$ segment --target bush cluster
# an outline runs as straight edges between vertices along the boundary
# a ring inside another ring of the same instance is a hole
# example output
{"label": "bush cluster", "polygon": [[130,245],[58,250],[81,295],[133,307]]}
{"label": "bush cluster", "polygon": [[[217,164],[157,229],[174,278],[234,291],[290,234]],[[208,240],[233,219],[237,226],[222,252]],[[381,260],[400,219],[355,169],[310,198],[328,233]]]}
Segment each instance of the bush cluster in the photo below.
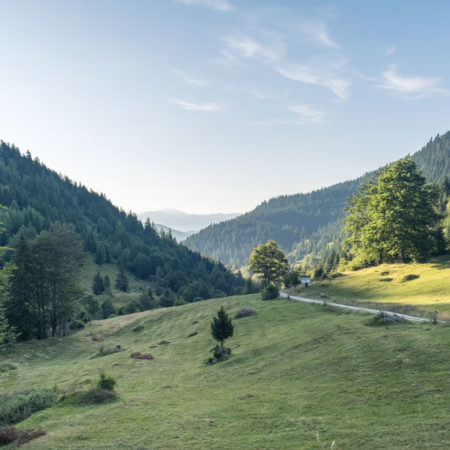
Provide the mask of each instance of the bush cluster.
{"label": "bush cluster", "polygon": [[97,387],[104,390],[113,391],[116,384],[116,380],[110,376],[107,375],[103,372],[100,373],[100,378],[97,384]]}
{"label": "bush cluster", "polygon": [[110,390],[102,389],[97,387],[86,391],[82,391],[69,394],[63,395],[57,403],[65,405],[82,406],[88,406],[92,405],[108,403],[117,400],[117,395],[114,391]]}
{"label": "bush cluster", "polygon": [[279,288],[273,284],[269,283],[261,292],[262,301],[263,300],[269,300],[274,299],[279,297]]}
{"label": "bush cluster", "polygon": [[0,426],[17,423],[25,419],[30,416],[35,412],[51,407],[56,401],[57,395],[54,391],[46,389],[31,389],[33,390],[18,391],[11,394],[5,394],[0,397]]}

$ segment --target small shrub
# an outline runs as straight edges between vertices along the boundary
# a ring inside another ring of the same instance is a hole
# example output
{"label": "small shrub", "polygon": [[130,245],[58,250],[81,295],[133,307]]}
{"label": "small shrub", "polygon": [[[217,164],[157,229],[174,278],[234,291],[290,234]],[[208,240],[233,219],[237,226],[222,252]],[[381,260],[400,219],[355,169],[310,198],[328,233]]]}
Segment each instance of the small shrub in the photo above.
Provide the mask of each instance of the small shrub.
{"label": "small shrub", "polygon": [[418,279],[420,276],[416,274],[408,274],[404,276],[403,276],[401,280],[401,282],[407,282],[416,279]]}
{"label": "small shrub", "polygon": [[9,427],[0,428],[0,446],[10,444],[17,441],[17,444],[20,446],[30,441],[46,434],[45,430],[39,429],[35,430],[23,429],[18,429],[13,426],[7,426]]}
{"label": "small shrub", "polygon": [[75,319],[73,320],[72,320],[69,326],[69,329],[74,331],[83,329],[84,327],[85,329],[85,323],[80,320],[76,319]]}
{"label": "small shrub", "polygon": [[228,358],[231,354],[231,348],[222,348],[221,346],[217,345],[216,345],[213,350],[214,359],[215,358],[218,360],[220,360]]}
{"label": "small shrub", "polygon": [[434,312],[432,316],[432,321],[431,321],[433,325],[437,325],[438,324],[437,313],[438,312]]}
{"label": "small shrub", "polygon": [[373,317],[366,322],[366,325],[371,326],[384,326],[392,323],[387,319],[387,315],[382,311],[380,311],[377,315]]}
{"label": "small shrub", "polygon": [[17,391],[11,394],[5,394],[0,396],[0,426],[19,422],[30,416],[35,412],[51,407],[56,401],[57,395],[54,391],[47,389],[31,389],[33,390]]}
{"label": "small shrub", "polygon": [[269,283],[261,292],[261,296],[262,300],[269,300],[274,299],[279,297],[279,288],[273,284]]}
{"label": "small shrub", "polygon": [[383,271],[385,272],[381,272],[380,275],[382,276],[386,276],[390,274],[390,272],[388,271]]}
{"label": "small shrub", "polygon": [[87,406],[108,403],[117,400],[118,396],[114,391],[103,389],[97,387],[87,391],[77,392],[61,397],[58,403],[64,405],[83,406]]}
{"label": "small shrub", "polygon": [[0,373],[5,372],[12,370],[16,370],[17,368],[18,367],[13,364],[9,363],[4,362],[6,363],[0,363]]}
{"label": "small shrub", "polygon": [[258,314],[256,312],[250,308],[242,308],[235,316],[236,319]]}
{"label": "small shrub", "polygon": [[380,278],[379,281],[382,282],[390,282],[394,279],[393,278],[387,277],[385,278]]}
{"label": "small shrub", "polygon": [[368,326],[381,326],[392,325],[400,323],[407,323],[407,321],[399,316],[394,314],[395,315],[387,315],[384,311],[380,311],[377,315],[367,321],[366,324]]}
{"label": "small shrub", "polygon": [[131,354],[130,357],[134,359],[141,359],[150,360],[155,358],[150,354],[142,354],[139,352],[135,352]]}
{"label": "small shrub", "polygon": [[195,331],[191,333],[186,337],[190,338],[188,337],[192,337],[198,334],[198,333],[199,332]]}
{"label": "small shrub", "polygon": [[104,390],[113,391],[116,384],[117,383],[115,379],[110,376],[106,375],[103,371],[101,372],[100,373],[100,378],[97,384],[97,387]]}

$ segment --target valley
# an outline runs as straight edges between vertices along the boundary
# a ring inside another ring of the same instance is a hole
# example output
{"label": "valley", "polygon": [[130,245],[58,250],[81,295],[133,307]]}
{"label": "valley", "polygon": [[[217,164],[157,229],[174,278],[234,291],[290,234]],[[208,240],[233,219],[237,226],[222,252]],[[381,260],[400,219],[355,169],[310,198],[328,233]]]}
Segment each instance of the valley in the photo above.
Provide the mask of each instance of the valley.
{"label": "valley", "polygon": [[[20,424],[21,428],[44,428],[47,434],[25,446],[32,449],[65,448],[256,448],[312,448],[354,448],[396,448],[428,446],[442,448],[450,445],[447,427],[450,399],[450,383],[447,373],[450,357],[446,349],[448,328],[442,325],[402,324],[385,327],[370,327],[365,324],[371,316],[360,314],[349,314],[287,300],[261,301],[259,294],[198,302],[190,305],[135,314],[91,323],[87,328],[70,337],[22,343],[13,355],[1,361],[13,364],[15,369],[1,373],[0,390],[6,392],[32,386],[55,388],[60,394],[87,389],[95,384],[100,368],[117,379],[118,401],[109,404],[92,406],[72,406],[58,405],[35,414]],[[233,353],[230,359],[211,366],[204,364],[214,343],[210,335],[209,322],[221,304],[233,318],[235,334],[229,343]],[[121,344],[123,351],[94,359],[100,347],[110,347]],[[155,360],[133,360],[129,354],[134,351],[151,352]],[[234,316],[242,307],[252,307],[258,314],[234,320]],[[93,342],[92,334],[102,338],[104,342]]]}

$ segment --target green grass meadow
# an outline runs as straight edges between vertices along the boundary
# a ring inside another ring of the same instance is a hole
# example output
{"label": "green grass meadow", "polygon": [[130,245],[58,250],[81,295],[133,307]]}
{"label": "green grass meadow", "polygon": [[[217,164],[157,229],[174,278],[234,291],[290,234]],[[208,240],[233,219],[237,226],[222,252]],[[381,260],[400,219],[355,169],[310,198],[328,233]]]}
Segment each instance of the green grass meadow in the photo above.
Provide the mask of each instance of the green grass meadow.
{"label": "green grass meadow", "polygon": [[310,287],[288,290],[292,295],[297,294],[312,298],[320,298],[320,293],[326,294],[326,300],[351,304],[359,304],[429,317],[436,311],[441,320],[450,320],[450,258],[446,256],[435,259],[428,263],[422,264],[417,263],[405,264],[399,263],[382,265],[351,272],[344,272],[340,277],[312,283]]}
{"label": "green grass meadow", "polygon": [[[111,404],[92,406],[56,406],[37,413],[17,426],[23,428],[43,428],[48,434],[27,444],[24,448],[43,449],[155,448],[166,449],[273,449],[363,448],[372,449],[395,448],[448,448],[450,444],[450,327],[426,324],[404,324],[387,327],[367,327],[368,315],[340,313],[318,305],[309,305],[289,300],[262,301],[257,294],[204,301],[174,308],[156,310],[94,322],[72,337],[20,344],[17,351],[3,362],[13,364],[18,368],[1,372],[0,393],[33,387],[55,387],[60,394],[89,389],[94,386],[101,368],[116,379],[119,400]],[[234,320],[235,334],[227,343],[233,350],[228,360],[212,365],[204,364],[214,343],[210,333],[210,320],[221,305],[233,316],[243,307],[253,307],[257,315]],[[103,357],[95,357],[101,346],[105,348],[119,344],[126,350]],[[136,351],[153,354],[155,360],[133,360],[129,355]],[[102,338],[104,342],[93,342],[92,334]]]}

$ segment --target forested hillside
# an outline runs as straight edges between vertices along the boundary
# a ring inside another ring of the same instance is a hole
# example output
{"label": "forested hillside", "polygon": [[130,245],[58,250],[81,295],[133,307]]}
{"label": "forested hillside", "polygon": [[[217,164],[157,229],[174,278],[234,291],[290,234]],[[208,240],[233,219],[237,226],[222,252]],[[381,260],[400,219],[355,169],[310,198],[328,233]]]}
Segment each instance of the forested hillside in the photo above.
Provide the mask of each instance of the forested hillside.
{"label": "forested hillside", "polygon": [[[28,239],[33,239],[43,230],[49,229],[52,223],[57,222],[72,224],[76,233],[80,236],[86,251],[94,255],[97,264],[114,263],[131,271],[136,277],[146,280],[160,288],[167,288],[190,301],[196,298],[206,298],[240,292],[243,280],[226,269],[221,263],[213,261],[177,243],[170,235],[159,232],[148,221],[144,226],[134,214],[125,212],[117,208],[102,194],[98,194],[49,169],[29,154],[22,155],[16,147],[0,142],[0,188],[1,222],[4,229],[0,239],[0,245],[13,249],[18,241],[18,237],[22,232]],[[13,250],[5,250],[2,257],[3,263],[11,258]]]}
{"label": "forested hillside", "polygon": [[[344,210],[348,197],[357,191],[365,177],[372,177],[375,172],[371,172],[362,177],[308,193],[277,197],[263,203],[250,212],[229,221],[210,226],[188,238],[184,243],[193,249],[231,265],[240,266],[246,265],[251,250],[259,244],[272,239],[278,242],[287,253],[291,262],[300,261],[306,257],[306,261],[313,261],[314,257],[323,258],[336,247],[343,237],[342,233]],[[450,131],[443,135],[430,140],[428,144],[413,156],[429,182],[439,183],[446,175],[450,175]]]}

